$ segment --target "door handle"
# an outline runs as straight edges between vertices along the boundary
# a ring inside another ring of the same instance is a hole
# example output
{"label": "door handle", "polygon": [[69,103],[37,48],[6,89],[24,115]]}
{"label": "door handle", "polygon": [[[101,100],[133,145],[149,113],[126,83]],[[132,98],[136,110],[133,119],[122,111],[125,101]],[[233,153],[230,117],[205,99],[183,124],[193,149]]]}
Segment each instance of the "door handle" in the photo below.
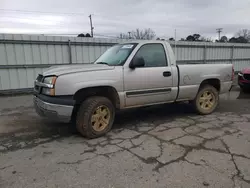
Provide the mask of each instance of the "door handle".
{"label": "door handle", "polygon": [[163,76],[166,77],[167,77],[171,76],[171,72],[169,71],[165,71],[167,72],[163,72]]}

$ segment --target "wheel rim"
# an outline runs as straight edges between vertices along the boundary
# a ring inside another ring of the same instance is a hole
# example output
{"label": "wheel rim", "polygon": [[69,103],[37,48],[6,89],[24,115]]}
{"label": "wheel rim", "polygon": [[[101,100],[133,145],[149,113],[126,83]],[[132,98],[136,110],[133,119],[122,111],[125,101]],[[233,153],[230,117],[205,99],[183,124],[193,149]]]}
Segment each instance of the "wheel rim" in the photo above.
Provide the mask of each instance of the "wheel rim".
{"label": "wheel rim", "polygon": [[110,111],[108,107],[103,105],[99,106],[95,109],[95,110],[91,117],[91,122],[92,126],[95,131],[99,132],[103,130],[109,125],[111,115],[110,117]]}
{"label": "wheel rim", "polygon": [[216,102],[215,96],[212,92],[208,91],[204,91],[206,92],[203,92],[199,99],[199,104],[201,108],[205,110],[209,110],[213,108]]}

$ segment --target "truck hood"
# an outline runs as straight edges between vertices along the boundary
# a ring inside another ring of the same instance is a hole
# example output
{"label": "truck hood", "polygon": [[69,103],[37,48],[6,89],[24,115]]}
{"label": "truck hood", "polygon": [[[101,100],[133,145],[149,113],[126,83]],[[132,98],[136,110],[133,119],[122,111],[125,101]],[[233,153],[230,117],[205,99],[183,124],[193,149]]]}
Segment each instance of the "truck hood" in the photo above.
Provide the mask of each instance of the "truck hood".
{"label": "truck hood", "polygon": [[244,70],[243,68],[241,72],[244,74],[250,74],[250,68],[244,68]]}
{"label": "truck hood", "polygon": [[114,66],[110,66],[101,64],[81,64],[77,65],[65,65],[53,66],[44,71],[43,74],[45,76],[53,75],[60,76],[60,75],[74,73],[79,72],[96,71],[105,70],[109,70],[114,69]]}

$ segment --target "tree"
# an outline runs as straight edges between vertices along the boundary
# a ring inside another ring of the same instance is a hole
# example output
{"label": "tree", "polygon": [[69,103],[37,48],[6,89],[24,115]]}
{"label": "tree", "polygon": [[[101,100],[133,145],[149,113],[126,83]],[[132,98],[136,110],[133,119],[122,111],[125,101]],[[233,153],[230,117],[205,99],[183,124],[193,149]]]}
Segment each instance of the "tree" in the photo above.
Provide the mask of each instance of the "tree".
{"label": "tree", "polygon": [[[122,32],[118,38],[125,39],[136,39],[149,40],[153,40],[151,39],[155,38],[156,34],[155,33],[152,29],[148,28],[143,30],[137,28],[137,29],[130,32],[130,36],[127,34],[123,33]],[[160,40],[160,38],[157,38],[157,40]]]}
{"label": "tree", "polygon": [[226,36],[222,36],[219,42],[225,42],[223,43],[228,42],[228,38]]}
{"label": "tree", "polygon": [[208,38],[207,37],[207,42],[212,42],[214,41],[210,38],[212,37]]}
{"label": "tree", "polygon": [[190,35],[185,39],[188,41],[199,41],[200,35],[201,34],[192,34],[194,35]]}
{"label": "tree", "polygon": [[84,37],[86,36],[82,33],[77,36],[78,37]]}
{"label": "tree", "polygon": [[129,39],[129,36],[123,33],[122,32],[118,38],[123,39]]}
{"label": "tree", "polygon": [[246,43],[250,42],[250,30],[246,29],[241,29],[243,30],[240,30],[236,33],[234,37],[230,38],[229,41],[231,43]]}
{"label": "tree", "polygon": [[250,30],[246,29],[241,29],[243,30],[239,30],[236,34],[236,37],[239,37],[237,38],[242,37],[248,41],[250,41]]}
{"label": "tree", "polygon": [[195,40],[194,36],[190,35],[186,38],[186,41],[195,41]]}
{"label": "tree", "polygon": [[249,41],[247,39],[242,36],[238,37],[237,38],[235,37],[230,38],[229,41],[231,43],[246,43]]}
{"label": "tree", "polygon": [[133,36],[130,38],[137,39],[152,40],[156,35],[154,31],[153,30],[149,28],[142,30],[141,30],[137,28],[136,30],[131,32],[131,36]]}
{"label": "tree", "polygon": [[80,34],[76,37],[91,37],[91,36],[88,32],[85,36],[83,33]]}
{"label": "tree", "polygon": [[199,34],[193,34],[193,36],[196,42],[197,41],[198,41],[201,35]]}
{"label": "tree", "polygon": [[90,37],[92,36],[88,33],[84,36],[86,37]]}
{"label": "tree", "polygon": [[241,36],[237,38],[238,43],[248,43],[248,39],[244,38],[246,37]]}
{"label": "tree", "polygon": [[237,38],[233,37],[229,39],[229,42],[232,43],[237,43]]}
{"label": "tree", "polygon": [[201,38],[196,41],[203,42],[214,42],[210,39],[212,38],[206,38],[202,36],[203,37],[199,37]]}
{"label": "tree", "polygon": [[204,38],[206,37],[199,35],[201,34],[195,34],[191,35],[190,34],[187,38],[186,36],[186,40],[182,38],[180,41],[189,41],[204,42],[211,42],[213,41],[209,38]]}
{"label": "tree", "polygon": [[158,38],[155,39],[158,40],[165,41],[165,39],[162,39],[158,37]]}

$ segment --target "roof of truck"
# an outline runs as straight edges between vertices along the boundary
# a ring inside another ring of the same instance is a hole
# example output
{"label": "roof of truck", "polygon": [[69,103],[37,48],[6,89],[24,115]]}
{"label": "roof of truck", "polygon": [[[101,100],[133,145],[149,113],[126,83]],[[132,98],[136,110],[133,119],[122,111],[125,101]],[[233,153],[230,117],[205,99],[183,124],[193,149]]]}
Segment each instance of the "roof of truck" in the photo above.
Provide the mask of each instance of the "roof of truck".
{"label": "roof of truck", "polygon": [[122,44],[125,43],[123,44],[128,43],[138,43],[142,44],[147,43],[168,43],[168,41],[158,40],[128,40],[120,43]]}

